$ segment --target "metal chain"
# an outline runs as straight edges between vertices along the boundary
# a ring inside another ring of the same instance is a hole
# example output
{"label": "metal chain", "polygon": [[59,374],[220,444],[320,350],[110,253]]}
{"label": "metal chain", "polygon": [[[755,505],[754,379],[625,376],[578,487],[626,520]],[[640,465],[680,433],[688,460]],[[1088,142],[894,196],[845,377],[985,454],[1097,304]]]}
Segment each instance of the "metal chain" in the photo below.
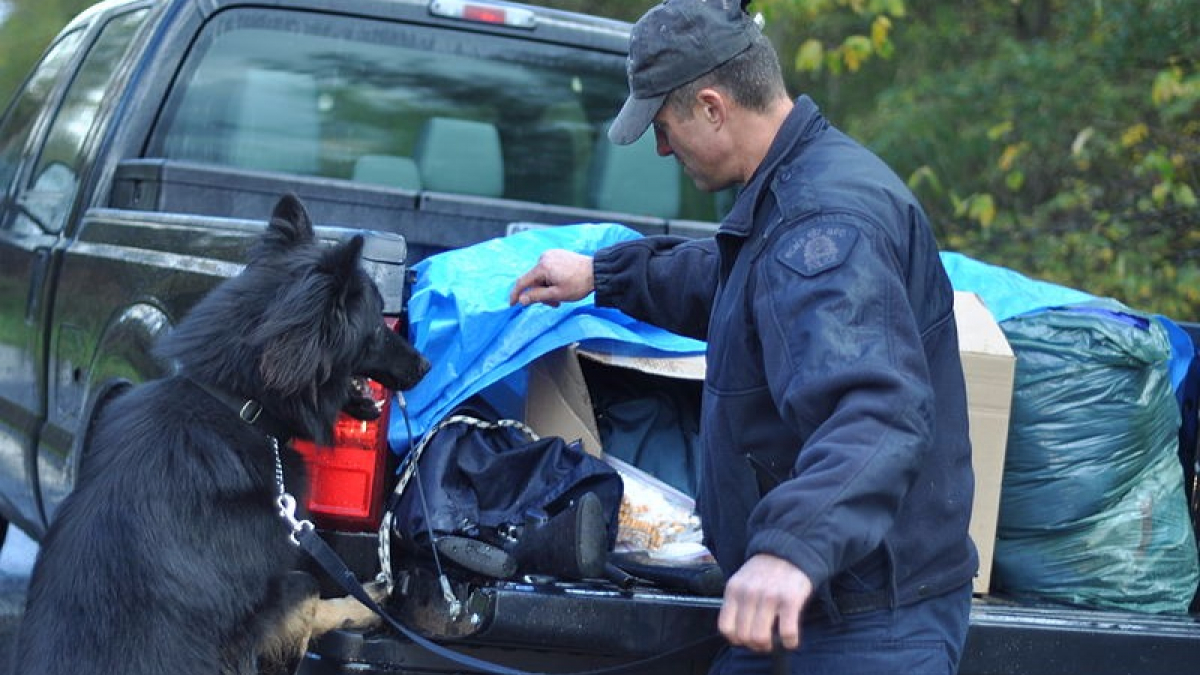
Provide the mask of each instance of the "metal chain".
{"label": "metal chain", "polygon": [[297,505],[295,497],[285,491],[283,472],[278,440],[273,434],[270,438],[274,459],[275,479],[277,488],[276,505],[278,514],[285,522],[289,529],[289,539],[294,545],[299,546],[298,535],[306,530],[315,529],[313,523],[307,519],[301,520],[296,517]]}
{"label": "metal chain", "polygon": [[274,435],[269,437],[272,447],[274,458],[275,481],[278,491],[278,495],[286,495],[281,458],[278,441]]}

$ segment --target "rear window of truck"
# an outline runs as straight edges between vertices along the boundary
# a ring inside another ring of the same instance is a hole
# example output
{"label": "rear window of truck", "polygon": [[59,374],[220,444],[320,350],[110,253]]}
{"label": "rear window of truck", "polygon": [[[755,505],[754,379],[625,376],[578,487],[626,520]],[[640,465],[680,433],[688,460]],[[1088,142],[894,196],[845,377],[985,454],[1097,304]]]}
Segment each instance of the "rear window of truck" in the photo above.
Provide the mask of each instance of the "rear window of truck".
{"label": "rear window of truck", "polygon": [[617,147],[608,142],[604,131],[627,95],[624,55],[465,30],[258,8],[238,8],[219,13],[208,22],[185,62],[148,148],[151,156],[259,170],[371,183],[403,190],[447,192],[671,218],[715,220],[713,201],[707,194],[698,200],[674,160],[657,157],[652,133],[633,146]]}

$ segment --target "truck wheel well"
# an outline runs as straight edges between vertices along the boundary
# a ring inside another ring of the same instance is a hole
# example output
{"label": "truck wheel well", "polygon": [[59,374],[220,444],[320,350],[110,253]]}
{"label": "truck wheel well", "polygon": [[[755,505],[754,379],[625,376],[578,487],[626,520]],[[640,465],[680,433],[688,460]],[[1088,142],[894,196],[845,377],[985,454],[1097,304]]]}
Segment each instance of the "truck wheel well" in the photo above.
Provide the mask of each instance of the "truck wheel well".
{"label": "truck wheel well", "polygon": [[96,402],[87,418],[86,426],[80,442],[79,454],[79,464],[76,468],[76,478],[83,463],[89,458],[88,451],[91,445],[90,441],[94,432],[97,422],[107,405],[134,386],[130,381],[119,381],[111,384],[99,395]]}

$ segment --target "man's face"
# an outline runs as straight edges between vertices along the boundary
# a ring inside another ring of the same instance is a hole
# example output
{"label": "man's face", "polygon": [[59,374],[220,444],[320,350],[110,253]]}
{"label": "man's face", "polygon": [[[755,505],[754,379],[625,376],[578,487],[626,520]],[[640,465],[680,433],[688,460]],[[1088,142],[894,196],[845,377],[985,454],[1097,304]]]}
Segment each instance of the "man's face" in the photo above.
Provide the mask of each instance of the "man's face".
{"label": "man's face", "polygon": [[654,118],[652,125],[655,135],[658,154],[663,157],[674,155],[683,167],[685,172],[701,191],[717,191],[729,186],[734,182],[721,174],[726,158],[721,138],[704,113],[701,102],[697,100],[693,102],[690,116],[679,115],[671,102],[665,103]]}

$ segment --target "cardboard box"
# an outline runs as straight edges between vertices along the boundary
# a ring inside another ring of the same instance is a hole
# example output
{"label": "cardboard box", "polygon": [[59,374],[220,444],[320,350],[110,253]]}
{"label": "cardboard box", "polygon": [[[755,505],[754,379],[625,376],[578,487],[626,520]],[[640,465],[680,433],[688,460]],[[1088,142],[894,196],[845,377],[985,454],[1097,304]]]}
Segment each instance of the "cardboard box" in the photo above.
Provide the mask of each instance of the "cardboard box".
{"label": "cardboard box", "polygon": [[972,461],[975,477],[975,491],[970,533],[979,551],[980,567],[972,589],[977,594],[986,594],[990,588],[991,575],[1015,373],[1015,357],[1003,332],[981,299],[973,293],[955,292],[955,308],[960,354],[963,363],[969,411],[970,435],[973,450]]}
{"label": "cardboard box", "polygon": [[636,357],[619,356],[581,349],[576,344],[545,355],[530,366],[525,421],[541,436],[560,436],[568,440],[581,439],[585,450],[597,456],[603,454],[592,404],[579,359],[589,359],[612,367],[623,368],[666,377],[703,381],[705,368],[703,355],[668,358]]}
{"label": "cardboard box", "polygon": [[[966,381],[976,486],[970,532],[980,552],[980,571],[974,582],[975,593],[986,593],[989,588],[1015,368],[1013,353],[999,326],[976,294],[955,293],[955,308],[960,350]],[[530,367],[525,421],[540,435],[555,435],[570,439],[580,438],[586,451],[599,456],[602,450],[591,400],[580,363],[580,359],[588,359],[614,367],[631,369],[666,377],[704,380],[704,357],[700,355],[680,358],[640,358],[620,357],[581,349],[573,345],[545,355]]]}

